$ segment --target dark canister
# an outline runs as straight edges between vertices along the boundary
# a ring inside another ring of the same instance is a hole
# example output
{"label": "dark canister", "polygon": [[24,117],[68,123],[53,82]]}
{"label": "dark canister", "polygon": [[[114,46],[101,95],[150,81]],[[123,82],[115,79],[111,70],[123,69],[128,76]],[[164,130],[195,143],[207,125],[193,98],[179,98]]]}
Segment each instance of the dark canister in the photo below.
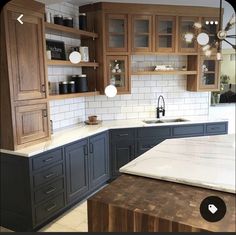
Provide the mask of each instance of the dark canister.
{"label": "dark canister", "polygon": [[80,13],[79,16],[79,29],[84,30],[88,29],[87,28],[87,22],[86,13]]}
{"label": "dark canister", "polygon": [[75,81],[70,81],[68,84],[68,93],[75,93],[76,91]]}
{"label": "dark canister", "polygon": [[71,27],[73,28],[73,18],[69,17],[64,17],[63,22],[64,26]]}
{"label": "dark canister", "polygon": [[63,25],[63,16],[61,15],[54,15],[54,24]]}
{"label": "dark canister", "polygon": [[59,85],[59,94],[67,94],[68,92],[68,82],[60,82]]}
{"label": "dark canister", "polygon": [[82,75],[72,75],[71,80],[74,81],[75,81],[76,92],[87,92],[88,90],[87,76],[84,74],[80,74]]}

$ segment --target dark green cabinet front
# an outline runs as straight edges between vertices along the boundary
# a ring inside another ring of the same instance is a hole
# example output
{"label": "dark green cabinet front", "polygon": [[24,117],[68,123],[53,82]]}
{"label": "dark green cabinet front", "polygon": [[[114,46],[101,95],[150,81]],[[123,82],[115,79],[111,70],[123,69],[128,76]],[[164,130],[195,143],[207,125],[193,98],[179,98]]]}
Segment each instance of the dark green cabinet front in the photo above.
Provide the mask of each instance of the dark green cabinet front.
{"label": "dark green cabinet front", "polygon": [[88,193],[89,185],[89,181],[88,160],[88,142],[86,138],[85,140],[74,143],[65,148],[66,160],[66,171],[67,193],[67,202],[69,203],[82,197],[87,191]]}
{"label": "dark green cabinet front", "polygon": [[90,163],[89,161],[90,167],[90,189],[93,189],[98,187],[109,179],[109,165],[108,152],[109,148],[108,141],[108,136],[107,132],[95,136],[90,138],[89,141],[89,157]]}
{"label": "dark green cabinet front", "polygon": [[111,156],[112,166],[111,164],[112,172],[112,176],[115,177],[121,174],[119,172],[119,168],[120,168],[135,158],[136,154],[135,153],[135,139],[128,139],[126,140],[122,140],[116,141],[111,144]]}

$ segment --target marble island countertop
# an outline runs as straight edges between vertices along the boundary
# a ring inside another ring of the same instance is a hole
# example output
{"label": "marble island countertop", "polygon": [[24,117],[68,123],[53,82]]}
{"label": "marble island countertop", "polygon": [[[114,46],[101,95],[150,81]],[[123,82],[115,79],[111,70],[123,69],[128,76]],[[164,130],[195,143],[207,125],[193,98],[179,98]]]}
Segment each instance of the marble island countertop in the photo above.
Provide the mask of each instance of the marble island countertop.
{"label": "marble island countertop", "polygon": [[[126,128],[145,127],[158,126],[179,125],[183,125],[199,123],[214,122],[224,122],[228,120],[224,119],[207,119],[205,118],[201,119],[197,119],[192,117],[191,119],[187,118],[183,118],[189,120],[185,122],[170,122],[154,124],[147,124],[143,122],[143,120],[132,119],[128,120],[122,120],[104,121],[98,125],[90,125],[80,124],[59,130],[52,135],[50,140],[34,145],[21,149],[14,151],[0,149],[0,152],[12,154],[24,157],[30,157],[52,149],[56,148],[75,141],[97,134],[110,129]],[[165,118],[161,118],[161,120],[165,120]],[[150,119],[145,119],[148,120]]]}
{"label": "marble island countertop", "polygon": [[235,173],[235,134],[228,134],[230,135],[209,136],[189,138],[172,139],[168,139],[153,148],[121,168],[120,167],[120,172],[130,174],[152,178],[195,186],[233,193],[236,194]]}

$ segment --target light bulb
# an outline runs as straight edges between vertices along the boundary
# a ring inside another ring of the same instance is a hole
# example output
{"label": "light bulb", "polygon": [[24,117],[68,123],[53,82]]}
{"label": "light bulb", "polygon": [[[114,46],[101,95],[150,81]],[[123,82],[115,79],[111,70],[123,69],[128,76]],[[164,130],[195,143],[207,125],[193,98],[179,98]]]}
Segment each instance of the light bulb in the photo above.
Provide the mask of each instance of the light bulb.
{"label": "light bulb", "polygon": [[208,26],[209,22],[210,21],[205,21],[205,25],[206,23]]}
{"label": "light bulb", "polygon": [[214,21],[210,21],[210,24],[213,25],[214,23]]}
{"label": "light bulb", "polygon": [[108,85],[105,89],[105,93],[107,97],[111,98],[116,96],[117,92],[117,88],[113,85]]}
{"label": "light bulb", "polygon": [[205,45],[202,49],[204,51],[206,51],[210,49],[210,45],[209,44]]}
{"label": "light bulb", "polygon": [[193,34],[191,33],[186,33],[184,36],[185,40],[187,43],[191,43],[193,39]]}
{"label": "light bulb", "polygon": [[76,64],[80,62],[81,60],[81,54],[79,52],[75,51],[74,50],[71,54],[70,52],[69,59],[71,63]]}
{"label": "light bulb", "polygon": [[218,25],[218,21],[215,21],[215,25]]}
{"label": "light bulb", "polygon": [[197,41],[201,46],[202,44],[202,46],[207,44],[209,42],[209,38],[208,34],[204,33],[200,33],[197,37]]}
{"label": "light bulb", "polygon": [[195,21],[194,26],[196,29],[200,29],[202,26],[203,25],[199,22],[196,22]]}
{"label": "light bulb", "polygon": [[212,52],[210,51],[212,50],[206,50],[205,52],[205,56],[208,57],[210,57]]}
{"label": "light bulb", "polygon": [[218,53],[217,51],[216,58],[218,61],[222,60],[222,55],[219,51]]}

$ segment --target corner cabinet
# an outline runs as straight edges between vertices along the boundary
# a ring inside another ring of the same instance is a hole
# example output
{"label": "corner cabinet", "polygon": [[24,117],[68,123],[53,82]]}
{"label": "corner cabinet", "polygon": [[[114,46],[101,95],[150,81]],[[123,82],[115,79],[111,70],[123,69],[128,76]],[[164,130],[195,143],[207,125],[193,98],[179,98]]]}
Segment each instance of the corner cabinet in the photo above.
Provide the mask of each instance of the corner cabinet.
{"label": "corner cabinet", "polygon": [[[1,12],[1,70],[1,148],[6,149],[15,150],[36,143],[44,141],[50,138],[47,92],[45,53],[44,26],[44,5],[34,1],[13,0],[6,4]],[[24,24],[20,24],[16,19],[23,13],[22,20]]]}

